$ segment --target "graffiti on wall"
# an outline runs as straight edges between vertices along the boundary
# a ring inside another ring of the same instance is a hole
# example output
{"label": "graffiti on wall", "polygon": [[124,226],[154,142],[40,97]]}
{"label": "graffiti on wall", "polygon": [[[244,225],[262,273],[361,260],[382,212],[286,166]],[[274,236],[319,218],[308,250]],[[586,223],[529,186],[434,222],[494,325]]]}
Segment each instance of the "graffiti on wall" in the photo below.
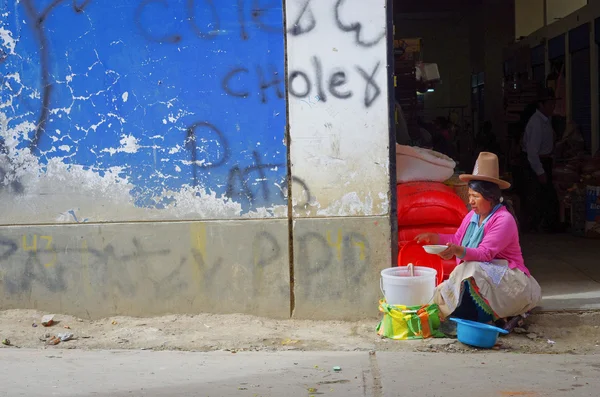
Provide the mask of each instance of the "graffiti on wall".
{"label": "graffiti on wall", "polygon": [[366,276],[373,272],[372,250],[369,240],[363,233],[355,231],[346,232],[339,229],[325,231],[324,233],[308,232],[299,235],[297,239],[297,260],[295,268],[295,272],[302,288],[299,298],[309,300],[321,297],[326,294],[328,298],[342,298],[349,303],[357,303],[362,297],[353,292],[358,288],[364,286]]}
{"label": "graffiti on wall", "polygon": [[[290,135],[296,139],[290,150],[293,175],[309,180],[315,200],[307,210],[295,211],[299,216],[341,216],[382,215],[388,213],[389,169],[389,136],[387,84],[387,36],[385,0],[364,1],[356,0],[292,0],[285,3],[288,25],[287,44]],[[337,189],[331,189],[332,184],[338,186],[341,179],[346,182]]]}
{"label": "graffiti on wall", "polygon": [[[356,85],[351,83],[350,78],[359,80],[364,89],[360,94],[365,108],[371,107],[377,100],[381,96],[382,92],[376,77],[380,73],[384,73],[380,60],[375,61],[371,68],[365,68],[359,64],[354,64],[354,75],[349,78],[349,73],[341,65],[329,71],[324,70],[320,56],[314,55],[310,58],[311,70],[292,69],[289,74],[289,91],[292,97],[303,99],[313,97],[325,104],[330,96],[337,99],[343,100],[352,98],[356,93],[347,87],[348,84]],[[386,32],[378,32],[377,36],[373,38],[363,37],[363,26],[361,22],[347,23],[342,15],[344,8],[352,10],[352,3],[348,8],[346,0],[337,0],[333,2],[329,12],[323,14],[320,22],[312,8],[313,0],[305,0],[298,9],[298,16],[294,18],[292,26],[287,30],[292,39],[311,34],[320,24],[331,24],[328,18],[332,13],[337,29],[352,36],[355,44],[362,48],[371,48],[384,40]]]}
{"label": "graffiti on wall", "polygon": [[[44,296],[48,293],[75,294],[79,299],[96,297],[113,302],[142,299],[158,302],[171,299],[180,300],[202,298],[206,306],[226,301],[238,305],[241,295],[248,305],[256,304],[255,298],[269,294],[285,298],[290,294],[289,277],[281,271],[288,268],[288,248],[281,236],[266,230],[255,231],[246,236],[239,250],[233,251],[226,245],[215,244],[207,227],[200,223],[191,226],[189,237],[191,244],[172,244],[162,238],[160,233],[152,236],[143,234],[121,239],[110,238],[105,242],[104,232],[94,232],[84,236],[67,237],[63,234],[53,236],[51,232],[2,235],[0,239],[0,288],[8,297]],[[332,229],[319,232],[313,231],[300,232],[296,238],[298,250],[296,254],[296,283],[302,286],[300,299],[307,299],[327,291],[333,296],[347,296],[351,302],[361,297],[351,293],[364,284],[365,276],[373,270],[371,242],[363,232]],[[336,285],[323,285],[334,280]]]}
{"label": "graffiti on wall", "polygon": [[[169,212],[173,215],[196,213],[201,217],[238,216],[263,209],[267,216],[276,207],[286,205],[286,150],[284,138],[286,124],[283,13],[281,2],[261,0],[198,1],[192,0],[122,0],[118,6],[95,0],[17,1],[1,0],[3,10],[7,10],[0,24],[0,77],[3,88],[0,95],[0,193],[34,196],[41,188],[40,178],[50,180],[45,186],[59,181],[85,189],[99,201],[119,201],[119,205]],[[61,205],[70,198],[63,197],[57,202],[41,202],[53,214],[69,211]]]}

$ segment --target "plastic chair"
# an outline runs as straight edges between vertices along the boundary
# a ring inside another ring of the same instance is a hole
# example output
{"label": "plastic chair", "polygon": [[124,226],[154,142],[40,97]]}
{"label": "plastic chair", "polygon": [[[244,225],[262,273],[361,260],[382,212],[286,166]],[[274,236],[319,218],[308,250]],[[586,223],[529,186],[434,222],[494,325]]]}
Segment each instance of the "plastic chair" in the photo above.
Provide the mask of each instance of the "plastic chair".
{"label": "plastic chair", "polygon": [[437,271],[436,282],[436,286],[443,282],[444,278],[444,266],[443,268],[442,258],[437,255],[433,255],[426,253],[422,247],[425,244],[420,244],[415,241],[410,241],[405,244],[399,252],[398,259],[398,266],[406,266],[411,263],[415,266],[418,266],[431,268]]}

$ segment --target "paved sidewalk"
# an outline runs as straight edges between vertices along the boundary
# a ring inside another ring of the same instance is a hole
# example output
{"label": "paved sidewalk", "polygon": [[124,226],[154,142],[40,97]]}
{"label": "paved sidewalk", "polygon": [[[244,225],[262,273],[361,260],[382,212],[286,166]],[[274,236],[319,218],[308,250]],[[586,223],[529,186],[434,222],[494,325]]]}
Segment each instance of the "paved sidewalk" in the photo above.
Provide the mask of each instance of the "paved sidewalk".
{"label": "paved sidewalk", "polygon": [[[230,353],[224,352],[200,353],[131,351],[101,351],[2,349],[0,356],[0,396],[104,396],[207,396],[218,397],[241,396],[321,396],[334,397],[375,396],[461,397],[466,395],[508,397],[512,396],[529,397],[598,396],[600,388],[600,356],[548,355],[524,355],[507,353],[485,354],[458,354],[380,353],[373,355],[362,352],[335,353],[331,352]],[[342,372],[333,372],[333,366],[342,366]]]}

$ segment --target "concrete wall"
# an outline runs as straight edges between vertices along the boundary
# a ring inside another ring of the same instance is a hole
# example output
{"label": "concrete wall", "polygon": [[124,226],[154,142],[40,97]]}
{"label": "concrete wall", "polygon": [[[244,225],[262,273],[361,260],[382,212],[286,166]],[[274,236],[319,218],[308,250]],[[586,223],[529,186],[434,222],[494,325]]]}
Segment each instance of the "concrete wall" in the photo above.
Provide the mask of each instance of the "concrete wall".
{"label": "concrete wall", "polygon": [[551,24],[556,21],[563,18],[588,4],[588,0],[571,0],[567,1],[561,0],[546,0],[546,24]]}
{"label": "concrete wall", "polygon": [[593,3],[595,0],[523,0],[514,0],[515,4],[515,38],[527,37],[545,26],[550,25],[581,9],[590,3]]}
{"label": "concrete wall", "polygon": [[528,36],[545,25],[545,6],[544,4],[545,0],[515,0],[515,36],[516,38]]}
{"label": "concrete wall", "polygon": [[[289,100],[292,174],[304,180],[310,178],[311,200],[305,208],[294,207],[294,215],[298,217],[317,216],[380,216],[389,213],[389,145],[388,110],[386,17],[385,0],[377,0],[367,3],[359,0],[339,1],[297,0],[287,2],[287,19],[292,28],[288,36]],[[295,204],[304,200],[304,194],[296,189],[293,196]]]}
{"label": "concrete wall", "polygon": [[62,223],[151,220],[217,219],[247,217],[286,216],[286,200],[281,188],[286,179],[286,150],[284,139],[286,122],[283,23],[281,6],[269,9],[254,19],[249,6],[240,25],[237,10],[224,2],[209,8],[204,2],[122,1],[118,10],[94,1],[85,1],[80,9],[67,1],[55,2],[45,10],[40,2],[26,0],[21,2],[3,1],[8,12],[5,22],[5,88],[2,99],[6,178],[22,187],[22,195],[3,188],[0,198],[7,209],[2,215],[2,223]]}
{"label": "concrete wall", "polygon": [[0,295],[2,308],[36,308],[95,317],[117,314],[148,315],[176,312],[239,312],[286,318],[295,307],[297,317],[352,318],[377,314],[378,270],[390,265],[390,137],[388,119],[386,13],[384,0],[368,5],[356,0],[289,0],[285,10],[280,2],[246,1],[122,0],[117,7],[102,1],[51,2],[0,0],[3,18],[0,24],[0,150]]}
{"label": "concrete wall", "polygon": [[295,296],[295,311],[297,316],[311,318],[336,316],[336,312],[357,311],[353,315],[365,316],[376,306],[379,271],[390,264],[390,209],[390,153],[386,10],[384,0],[365,2],[361,0],[330,1],[314,0],[287,1],[289,90],[288,98],[291,144],[289,151],[293,177],[309,182],[310,192],[292,184],[292,201]]}

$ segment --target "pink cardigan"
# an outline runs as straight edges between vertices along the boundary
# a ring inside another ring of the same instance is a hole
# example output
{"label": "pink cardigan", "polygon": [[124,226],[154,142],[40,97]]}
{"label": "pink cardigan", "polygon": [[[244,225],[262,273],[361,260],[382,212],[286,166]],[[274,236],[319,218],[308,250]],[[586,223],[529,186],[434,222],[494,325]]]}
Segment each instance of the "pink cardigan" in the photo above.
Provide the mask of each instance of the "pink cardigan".
{"label": "pink cardigan", "polygon": [[[464,261],[490,262],[496,259],[502,259],[508,261],[510,269],[519,269],[530,277],[530,273],[526,266],[525,266],[519,241],[518,229],[515,219],[503,205],[491,217],[484,226],[484,237],[478,248],[467,248],[465,257],[461,258],[456,258],[458,264]],[[472,210],[463,220],[461,225],[455,234],[446,235],[440,234],[440,244],[445,244],[450,243],[461,246],[465,234],[469,225],[474,212]]]}

